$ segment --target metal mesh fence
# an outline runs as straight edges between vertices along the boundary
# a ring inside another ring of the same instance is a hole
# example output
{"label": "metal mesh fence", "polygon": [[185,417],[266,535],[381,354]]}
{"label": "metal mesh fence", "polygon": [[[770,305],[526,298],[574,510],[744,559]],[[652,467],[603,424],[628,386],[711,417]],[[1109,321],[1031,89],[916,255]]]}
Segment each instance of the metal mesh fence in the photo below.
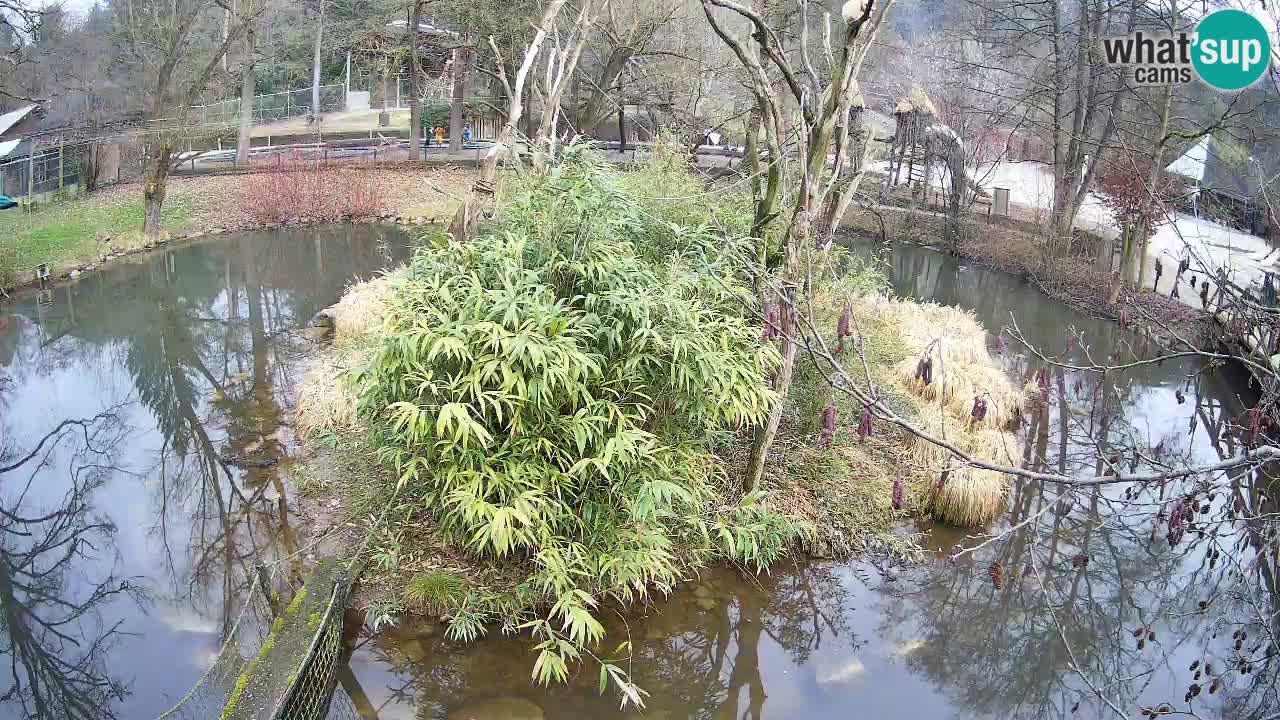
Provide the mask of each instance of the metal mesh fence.
{"label": "metal mesh fence", "polygon": [[[312,88],[308,87],[282,92],[255,96],[253,114],[255,121],[264,122],[312,115]],[[206,105],[196,106],[192,109],[193,115],[202,125],[219,124],[233,124],[239,121],[240,99],[236,98]],[[320,112],[336,112],[345,108],[345,88],[341,83],[320,86]]]}
{"label": "metal mesh fence", "polygon": [[342,634],[342,617],[347,595],[346,581],[340,578],[334,585],[329,602],[315,629],[315,635],[309,651],[302,661],[295,680],[273,716],[273,720],[322,720],[330,715],[331,702],[337,681],[337,671],[343,655]]}
{"label": "metal mesh fence", "polygon": [[159,716],[158,720],[207,720],[220,717],[228,702],[232,700],[237,684],[254,663],[268,637],[273,615],[270,599],[255,585],[224,638],[224,643],[213,664],[185,697],[177,700],[172,708]]}
{"label": "metal mesh fence", "polygon": [[37,151],[32,155],[26,155],[0,163],[0,194],[16,198],[22,198],[56,192],[79,185],[80,179],[80,166],[82,145],[67,145]]}
{"label": "metal mesh fence", "polygon": [[350,587],[347,574],[335,561],[324,561],[285,608],[279,596],[266,594],[271,581],[266,576],[254,587],[230,629],[216,659],[186,697],[180,699],[157,720],[207,720],[218,717],[227,720],[362,720],[351,699],[337,684],[339,672],[345,667],[346,657],[343,640],[343,617]]}

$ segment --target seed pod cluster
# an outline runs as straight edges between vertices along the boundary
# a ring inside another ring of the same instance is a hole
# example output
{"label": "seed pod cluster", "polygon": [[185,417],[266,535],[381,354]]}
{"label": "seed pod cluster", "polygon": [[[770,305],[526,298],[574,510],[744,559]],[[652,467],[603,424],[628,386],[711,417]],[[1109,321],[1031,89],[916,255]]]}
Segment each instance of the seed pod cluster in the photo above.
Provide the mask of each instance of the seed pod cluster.
{"label": "seed pod cluster", "polygon": [[933,380],[933,360],[929,355],[923,355],[918,362],[915,373],[915,379],[926,385],[930,385]]}
{"label": "seed pod cluster", "polygon": [[821,416],[821,423],[822,427],[816,443],[817,449],[826,449],[831,447],[835,432],[836,418],[836,406],[832,402],[822,409]]}
{"label": "seed pod cluster", "polygon": [[979,396],[975,396],[971,416],[974,421],[978,422],[982,422],[987,415],[988,409],[988,405],[986,400]]}
{"label": "seed pod cluster", "polygon": [[863,411],[857,429],[857,433],[860,441],[865,442],[866,438],[873,436],[872,416],[870,404],[864,406]]}
{"label": "seed pod cluster", "polygon": [[988,570],[993,586],[997,590],[1002,590],[1005,583],[1005,577],[1002,563],[998,560],[994,560],[990,565]]}
{"label": "seed pod cluster", "polygon": [[852,333],[851,329],[852,319],[851,307],[846,303],[842,310],[837,323],[837,333],[838,344],[836,350],[837,353],[843,353],[845,349],[844,341],[846,337],[851,337]]}
{"label": "seed pod cluster", "polygon": [[1186,498],[1179,498],[1174,504],[1170,511],[1167,523],[1167,540],[1171,546],[1178,545],[1185,533],[1188,517],[1190,513]]}
{"label": "seed pod cluster", "polygon": [[780,305],[776,303],[766,303],[764,307],[764,325],[762,329],[761,341],[765,342],[780,338]]}
{"label": "seed pod cluster", "polygon": [[1256,447],[1261,433],[1264,419],[1263,411],[1261,406],[1256,406],[1248,411],[1247,426],[1247,442],[1250,447]]}
{"label": "seed pod cluster", "polygon": [[1144,627],[1136,628],[1133,632],[1133,637],[1137,639],[1136,647],[1140,650],[1144,648],[1147,640],[1155,641],[1155,633],[1148,626],[1142,626]]}

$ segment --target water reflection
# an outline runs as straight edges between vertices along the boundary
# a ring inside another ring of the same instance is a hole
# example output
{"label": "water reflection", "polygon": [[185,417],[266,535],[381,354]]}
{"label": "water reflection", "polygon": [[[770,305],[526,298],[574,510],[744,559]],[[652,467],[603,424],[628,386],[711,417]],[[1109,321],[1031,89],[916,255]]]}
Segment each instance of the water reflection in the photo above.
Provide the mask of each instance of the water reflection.
{"label": "water reflection", "polygon": [[[609,646],[629,639],[635,649],[631,672],[650,694],[645,718],[837,718],[850,717],[1063,718],[1138,717],[1140,707],[1167,703],[1200,717],[1265,718],[1280,710],[1276,643],[1259,619],[1277,612],[1276,551],[1270,527],[1276,500],[1266,494],[1272,470],[1232,476],[1226,488],[1197,504],[1196,529],[1175,545],[1167,542],[1167,508],[1193,484],[1153,485],[1139,492],[1099,485],[1065,502],[1059,487],[1015,482],[1002,526],[1018,528],[1006,539],[948,561],[957,550],[983,541],[953,530],[926,527],[937,559],[887,578],[865,565],[799,565],[756,579],[725,570],[707,572],[667,601],[613,619]],[[1028,467],[1093,476],[1111,463],[1137,469],[1213,462],[1241,451],[1240,413],[1256,399],[1222,370],[1188,358],[1102,376],[1050,367],[1013,343],[1003,359],[1024,382],[1044,383],[1046,401],[1023,419]],[[443,640],[439,626],[409,626],[364,642],[351,664],[368,694],[363,717],[621,717],[616,698],[597,696],[595,672],[585,671],[564,687],[541,688],[531,685],[532,652],[522,639],[495,637],[461,648]],[[989,329],[1016,321],[1029,341],[1062,358],[1126,361],[1152,352],[1149,341],[1056,304],[1019,278],[959,264],[946,255],[899,247],[884,259],[897,293],[969,307]],[[1202,687],[1199,696],[1183,701],[1192,682]],[[1261,552],[1228,552],[1256,542]],[[1249,634],[1237,651],[1238,630]]]}
{"label": "water reflection", "polygon": [[[8,657],[8,671],[0,677],[0,706],[11,716],[23,718],[115,718],[114,704],[128,694],[126,685],[106,671],[106,660],[121,635],[122,621],[105,619],[100,609],[119,595],[144,608],[148,595],[128,578],[121,578],[110,547],[116,529],[112,522],[93,513],[89,498],[109,479],[116,453],[127,431],[113,412],[105,412],[92,418],[63,420],[29,448],[3,447],[0,475],[0,580],[1,652]],[[65,494],[54,503],[40,503],[32,486],[54,472],[64,475]]]}
{"label": "water reflection", "polygon": [[[774,706],[795,704],[779,686],[777,672],[809,674],[803,685],[838,687],[857,680],[866,670],[855,657],[864,643],[851,624],[855,581],[843,568],[799,564],[751,581],[729,570],[712,570],[671,598],[642,609],[615,613],[608,624],[613,642],[629,641],[633,647],[632,675],[650,694],[645,717],[758,718],[775,715]],[[464,647],[447,641],[436,626],[404,627],[373,639],[352,660],[374,697],[370,704],[382,718],[417,717],[492,717],[539,705],[547,718],[622,717],[632,713],[620,710],[616,698],[598,696],[596,674],[586,671],[564,686],[534,691],[529,682],[529,647],[522,639],[496,637]],[[373,691],[368,678],[381,676],[383,687]]]}
{"label": "water reflection", "polygon": [[[287,496],[276,469],[289,461],[292,389],[312,343],[296,331],[317,311],[336,300],[352,276],[366,276],[408,254],[408,241],[391,228],[364,227],[247,235],[175,248],[106,269],[70,285],[14,299],[0,321],[0,364],[7,380],[0,395],[10,455],[18,458],[40,447],[32,460],[0,477],[0,590],[9,663],[15,668],[11,688],[0,694],[0,717],[154,717],[187,692],[211,661],[234,619],[258,563],[297,562]],[[65,426],[41,445],[42,436],[68,418],[95,418],[91,427]]]}
{"label": "water reflection", "polygon": [[[1214,716],[1247,718],[1269,715],[1277,706],[1273,653],[1263,649],[1249,677],[1240,674],[1230,629],[1253,625],[1274,612],[1250,607],[1261,596],[1269,606],[1277,596],[1271,558],[1258,563],[1256,575],[1231,558],[1227,547],[1255,532],[1263,517],[1235,523],[1233,513],[1251,512],[1274,476],[1273,468],[1227,477],[1227,488],[1196,503],[1197,530],[1177,545],[1167,541],[1165,520],[1172,504],[1196,484],[1175,482],[1138,489],[1098,486],[1065,502],[1059,488],[1025,481],[1015,485],[1005,526],[1019,528],[1009,539],[962,558],[959,567],[936,565],[893,586],[882,629],[891,638],[896,628],[911,627],[925,643],[909,666],[952,694],[956,704],[975,716],[1039,718],[1125,714],[1161,704]],[[1051,367],[1015,349],[1006,360],[1027,381],[1046,371],[1047,402],[1029,414],[1026,466],[1081,477],[1100,475],[1111,465],[1151,471],[1220,460],[1240,452],[1240,415],[1255,399],[1241,400],[1238,387],[1199,360],[1170,361],[1103,376]],[[924,250],[895,253],[893,278],[896,290],[969,306],[989,328],[1016,322],[1034,345],[1069,361],[1084,362],[1085,353],[1120,364],[1152,354],[1150,341],[1033,298],[1036,290],[1003,274],[957,266],[948,258]],[[1184,693],[1194,683],[1205,689],[1188,701]],[[1067,332],[1077,332],[1081,342],[1068,350]],[[1221,687],[1206,691],[1216,677]]]}

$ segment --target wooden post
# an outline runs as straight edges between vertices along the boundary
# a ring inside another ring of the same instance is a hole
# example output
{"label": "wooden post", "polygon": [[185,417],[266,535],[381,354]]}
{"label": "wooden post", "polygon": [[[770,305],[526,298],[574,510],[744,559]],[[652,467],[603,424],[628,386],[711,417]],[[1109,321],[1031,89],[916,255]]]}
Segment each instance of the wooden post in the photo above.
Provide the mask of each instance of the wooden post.
{"label": "wooden post", "polygon": [[29,151],[28,166],[28,183],[27,194],[28,204],[32,203],[34,192],[35,176],[34,172],[36,145],[33,140]]}
{"label": "wooden post", "polygon": [[60,192],[65,190],[64,157],[65,144],[60,140],[58,151],[58,186]]}

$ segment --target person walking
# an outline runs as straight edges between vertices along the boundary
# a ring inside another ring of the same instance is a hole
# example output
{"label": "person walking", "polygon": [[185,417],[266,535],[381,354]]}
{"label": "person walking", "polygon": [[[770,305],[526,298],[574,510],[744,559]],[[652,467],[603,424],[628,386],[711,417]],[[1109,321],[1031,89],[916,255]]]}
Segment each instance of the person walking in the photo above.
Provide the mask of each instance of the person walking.
{"label": "person walking", "polygon": [[443,146],[444,144],[444,128],[439,126],[434,128],[434,134],[438,145]]}
{"label": "person walking", "polygon": [[466,145],[470,144],[472,131],[469,123],[465,123],[462,131],[463,139],[463,144]]}

